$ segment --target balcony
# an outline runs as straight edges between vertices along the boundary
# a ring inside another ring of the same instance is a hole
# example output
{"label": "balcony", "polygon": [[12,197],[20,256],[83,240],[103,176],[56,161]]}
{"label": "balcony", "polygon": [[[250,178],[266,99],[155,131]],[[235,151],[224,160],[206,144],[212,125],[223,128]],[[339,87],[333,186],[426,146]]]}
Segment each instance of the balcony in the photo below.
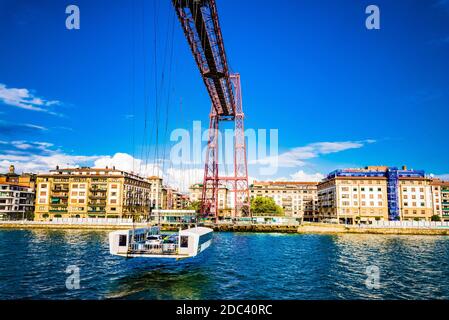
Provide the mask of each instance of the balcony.
{"label": "balcony", "polygon": [[66,209],[60,208],[57,208],[53,209],[49,209],[49,212],[61,212],[65,213],[63,212],[67,213],[69,211]]}
{"label": "balcony", "polygon": [[90,188],[88,189],[92,192],[98,192],[105,193],[107,192],[107,188]]}
{"label": "balcony", "polygon": [[100,194],[92,194],[88,196],[90,197],[88,198],[93,199],[101,199],[105,200],[107,198],[106,195],[107,194],[98,195]]}
{"label": "balcony", "polygon": [[94,210],[88,209],[87,213],[88,212],[90,214],[97,213],[101,214],[105,214],[106,212],[106,210]]}
{"label": "balcony", "polygon": [[54,207],[59,206],[60,206],[64,207],[68,205],[68,203],[66,202],[60,202],[56,203],[50,203],[50,206]]}
{"label": "balcony", "polygon": [[107,202],[106,204],[106,201],[90,201],[89,200],[88,205],[93,206],[106,206]]}

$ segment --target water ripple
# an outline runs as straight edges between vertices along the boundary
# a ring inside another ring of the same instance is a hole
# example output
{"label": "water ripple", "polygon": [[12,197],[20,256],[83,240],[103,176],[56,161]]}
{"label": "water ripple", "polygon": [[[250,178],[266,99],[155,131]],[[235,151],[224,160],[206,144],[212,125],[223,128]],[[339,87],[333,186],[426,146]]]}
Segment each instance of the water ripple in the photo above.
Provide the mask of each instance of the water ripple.
{"label": "water ripple", "polygon": [[[80,231],[76,230],[58,231],[1,230],[0,238],[0,299],[260,299],[449,299],[449,285],[446,280],[449,273],[449,237],[375,235],[310,235],[231,233],[215,233],[213,246],[203,254],[191,260],[171,261],[136,259],[129,260],[109,255],[107,239],[107,232]],[[69,291],[64,284],[68,276],[66,269],[70,264],[80,267],[81,289]],[[368,266],[378,266],[380,289],[369,289],[365,284]]]}

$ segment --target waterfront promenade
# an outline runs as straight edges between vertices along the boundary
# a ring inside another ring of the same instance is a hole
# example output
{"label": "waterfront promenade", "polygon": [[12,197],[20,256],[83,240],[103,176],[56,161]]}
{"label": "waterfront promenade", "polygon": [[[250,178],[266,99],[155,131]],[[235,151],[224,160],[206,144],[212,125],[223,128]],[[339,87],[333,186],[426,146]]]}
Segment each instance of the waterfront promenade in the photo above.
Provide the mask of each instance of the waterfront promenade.
{"label": "waterfront promenade", "polygon": [[[449,235],[449,222],[428,222],[406,221],[398,222],[387,221],[383,222],[377,222],[370,225],[353,225],[322,223],[316,223],[306,222],[293,224],[281,223],[251,223],[247,222],[227,223],[205,223],[204,225],[214,229],[214,231],[229,232],[255,232],[278,233],[321,234],[341,234],[346,233],[369,234],[393,234],[416,235]],[[131,219],[87,219],[62,218],[51,221],[0,221],[0,229],[75,229],[98,230],[119,230],[144,227],[150,225],[146,223],[133,223]],[[161,225],[163,231],[177,231],[181,225],[175,223],[166,223]]]}

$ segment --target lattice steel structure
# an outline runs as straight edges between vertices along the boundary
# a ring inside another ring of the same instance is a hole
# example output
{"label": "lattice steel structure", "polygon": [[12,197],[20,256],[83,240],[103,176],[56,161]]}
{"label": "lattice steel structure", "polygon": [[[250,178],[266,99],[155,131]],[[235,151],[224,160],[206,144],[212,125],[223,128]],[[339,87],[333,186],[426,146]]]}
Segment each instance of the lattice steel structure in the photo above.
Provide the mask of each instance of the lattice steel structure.
{"label": "lattice steel structure", "polygon": [[[206,155],[202,196],[202,202],[201,213],[205,216],[211,216],[218,220],[218,188],[223,185],[229,188],[234,194],[234,216],[245,215],[250,215],[248,175],[247,171],[246,146],[244,132],[244,115],[242,107],[242,100],[239,74],[230,75],[223,40],[219,23],[215,0],[171,0],[191,49],[212,102],[210,115],[209,136]],[[234,121],[235,126],[234,143],[234,177],[220,177],[218,160],[219,144],[218,136],[219,130],[219,124],[223,121]]]}

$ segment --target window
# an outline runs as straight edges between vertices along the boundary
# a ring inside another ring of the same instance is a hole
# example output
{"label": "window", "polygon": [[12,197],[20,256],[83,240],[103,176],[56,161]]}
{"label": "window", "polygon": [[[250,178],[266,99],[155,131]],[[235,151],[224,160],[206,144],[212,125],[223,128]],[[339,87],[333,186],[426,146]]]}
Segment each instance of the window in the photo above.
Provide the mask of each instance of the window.
{"label": "window", "polygon": [[42,192],[40,192],[40,196],[46,196],[46,192],[44,191]]}
{"label": "window", "polygon": [[83,204],[85,200],[84,199],[80,199],[79,198],[78,203]]}
{"label": "window", "polygon": [[44,189],[48,188],[47,187],[47,184],[41,184],[41,188]]}
{"label": "window", "polygon": [[381,192],[381,188],[379,186],[378,191],[379,192]]}
{"label": "window", "polygon": [[72,192],[72,196],[77,196],[78,194],[78,192],[74,191]]}
{"label": "window", "polygon": [[363,187],[362,186],[361,191],[365,191],[365,188]]}
{"label": "window", "polygon": [[369,191],[372,192],[373,190],[373,188],[369,188]]}
{"label": "window", "polygon": [[425,205],[425,203],[423,202],[421,202],[421,207],[424,207]]}
{"label": "window", "polygon": [[127,244],[127,236],[125,235],[119,235],[119,246],[126,246]]}
{"label": "window", "polygon": [[78,188],[78,184],[74,184],[73,183],[72,188],[77,189]]}
{"label": "window", "polygon": [[79,187],[80,189],[84,189],[85,188],[85,184],[80,184]]}
{"label": "window", "polygon": [[116,189],[117,188],[117,184],[112,184],[111,187],[111,189]]}
{"label": "window", "polygon": [[85,192],[79,192],[79,196],[85,196]]}
{"label": "window", "polygon": [[187,236],[181,236],[180,239],[180,247],[183,248],[188,248],[188,241],[189,237]]}
{"label": "window", "polygon": [[112,204],[116,204],[117,202],[117,200],[115,199],[111,199],[110,202]]}
{"label": "window", "polygon": [[403,196],[404,199],[408,199],[408,196],[406,195]]}

